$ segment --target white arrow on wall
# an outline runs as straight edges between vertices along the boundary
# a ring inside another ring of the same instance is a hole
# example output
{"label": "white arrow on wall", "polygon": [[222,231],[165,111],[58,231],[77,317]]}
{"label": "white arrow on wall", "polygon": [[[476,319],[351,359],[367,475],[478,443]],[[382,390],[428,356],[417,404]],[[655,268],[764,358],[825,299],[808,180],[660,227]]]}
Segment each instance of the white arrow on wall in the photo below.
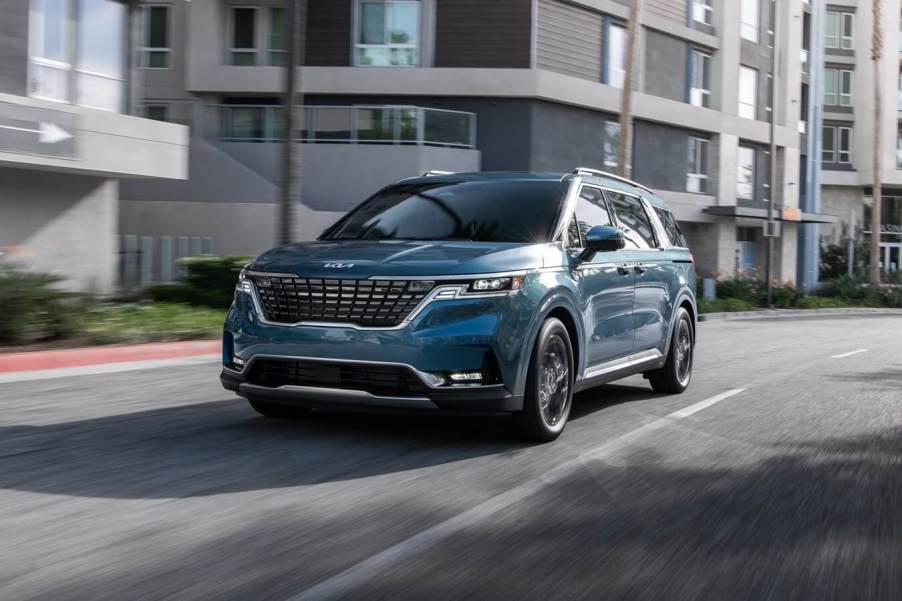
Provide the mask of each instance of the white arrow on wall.
{"label": "white arrow on wall", "polygon": [[37,133],[39,142],[42,143],[52,144],[73,137],[70,133],[55,124],[40,122],[37,129],[24,128],[5,125],[0,125],[0,129],[6,129],[10,130]]}

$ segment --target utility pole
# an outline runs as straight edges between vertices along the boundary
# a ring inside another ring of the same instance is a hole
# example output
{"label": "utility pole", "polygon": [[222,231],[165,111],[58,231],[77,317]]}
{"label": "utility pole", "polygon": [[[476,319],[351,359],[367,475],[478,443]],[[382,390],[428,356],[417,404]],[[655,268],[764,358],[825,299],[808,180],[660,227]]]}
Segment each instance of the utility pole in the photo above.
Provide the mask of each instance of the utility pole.
{"label": "utility pole", "polygon": [[617,160],[617,174],[623,177],[630,177],[627,164],[631,146],[632,130],[631,101],[632,92],[635,85],[634,81],[635,59],[639,29],[639,20],[641,0],[631,0],[630,5],[627,38],[625,74],[621,98]]}
{"label": "utility pole", "polygon": [[286,20],[285,27],[287,51],[287,63],[284,70],[283,109],[283,137],[281,187],[279,215],[277,226],[277,240],[279,244],[287,244],[294,241],[296,229],[296,204],[299,200],[299,192],[301,184],[301,143],[295,140],[295,127],[303,121],[303,109],[298,100],[298,92],[300,87],[299,68],[303,63],[303,48],[305,44],[304,30],[306,23],[306,0],[286,0]]}
{"label": "utility pole", "polygon": [[780,0],[772,0],[773,22],[773,32],[770,107],[770,159],[768,205],[768,214],[765,232],[767,241],[765,273],[766,283],[766,307],[773,308],[773,270],[774,244],[777,227],[775,211],[775,198],[777,190],[777,161],[776,122],[779,76],[780,78],[779,49],[780,22],[778,9],[780,5]]}
{"label": "utility pole", "polygon": [[882,0],[872,0],[872,47],[871,58],[874,70],[874,109],[873,142],[873,176],[871,222],[869,279],[872,286],[879,286],[881,279],[879,260],[881,232],[881,185],[881,118],[882,114],[881,97],[881,89],[882,81],[880,71],[880,65],[883,47],[882,30]]}

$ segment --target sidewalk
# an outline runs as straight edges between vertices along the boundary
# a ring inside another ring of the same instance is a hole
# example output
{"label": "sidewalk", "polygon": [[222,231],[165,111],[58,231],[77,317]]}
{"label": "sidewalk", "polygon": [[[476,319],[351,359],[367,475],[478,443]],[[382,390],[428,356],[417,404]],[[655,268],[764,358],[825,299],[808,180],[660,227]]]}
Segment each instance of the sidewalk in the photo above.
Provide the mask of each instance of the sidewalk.
{"label": "sidewalk", "polygon": [[0,374],[8,374],[24,372],[45,372],[49,370],[63,370],[89,366],[145,362],[166,361],[189,358],[218,358],[221,354],[221,340],[216,340],[152,343],[124,346],[107,346],[0,354]]}
{"label": "sidewalk", "polygon": [[699,314],[699,321],[733,320],[748,319],[806,317],[882,315],[891,315],[902,316],[902,309],[890,308],[849,307],[847,308],[795,309],[759,309],[747,311],[705,313]]}

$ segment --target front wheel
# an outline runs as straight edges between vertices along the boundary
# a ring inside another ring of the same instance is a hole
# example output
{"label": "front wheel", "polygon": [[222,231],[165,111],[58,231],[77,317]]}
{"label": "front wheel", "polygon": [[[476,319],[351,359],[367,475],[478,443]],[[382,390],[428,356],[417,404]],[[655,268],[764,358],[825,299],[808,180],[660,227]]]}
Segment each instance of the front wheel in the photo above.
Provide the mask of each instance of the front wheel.
{"label": "front wheel", "polygon": [[656,392],[672,394],[682,393],[688,388],[692,372],[694,353],[694,339],[692,329],[691,318],[685,308],[679,307],[676,317],[674,329],[666,362],[662,368],[648,373],[647,375],[652,387]]}
{"label": "front wheel", "polygon": [[571,343],[568,332],[562,322],[555,318],[549,318],[543,323],[534,346],[528,372],[523,410],[514,416],[515,424],[520,435],[527,440],[542,442],[548,442],[557,438],[563,430],[567,422],[572,402],[574,374],[574,361]]}

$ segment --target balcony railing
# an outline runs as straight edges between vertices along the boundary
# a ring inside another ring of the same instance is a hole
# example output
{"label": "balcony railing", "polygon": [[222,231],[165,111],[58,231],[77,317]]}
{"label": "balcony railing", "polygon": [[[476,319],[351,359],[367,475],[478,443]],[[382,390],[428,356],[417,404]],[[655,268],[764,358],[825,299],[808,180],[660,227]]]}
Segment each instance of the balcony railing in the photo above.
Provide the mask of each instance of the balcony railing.
{"label": "balcony railing", "polygon": [[[300,141],[308,143],[429,145],[462,148],[476,148],[476,114],[466,112],[410,106],[304,106],[303,127],[299,128]],[[268,143],[283,141],[282,107],[274,105],[229,105],[219,104],[205,106],[204,137],[225,142],[245,142]]]}

